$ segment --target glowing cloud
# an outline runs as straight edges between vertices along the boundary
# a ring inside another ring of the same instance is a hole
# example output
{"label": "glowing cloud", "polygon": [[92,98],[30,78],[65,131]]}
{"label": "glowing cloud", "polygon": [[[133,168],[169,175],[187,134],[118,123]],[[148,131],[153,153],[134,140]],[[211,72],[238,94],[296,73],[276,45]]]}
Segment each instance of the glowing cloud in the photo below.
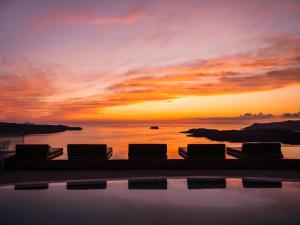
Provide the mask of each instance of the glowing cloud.
{"label": "glowing cloud", "polygon": [[[127,119],[162,118],[176,117],[181,118],[204,114],[203,109],[206,108],[205,114],[234,115],[249,111],[257,114],[267,103],[271,114],[283,114],[285,110],[298,111],[300,107],[299,97],[300,81],[300,31],[299,27],[300,7],[299,1],[289,1],[248,1],[230,1],[221,4],[217,1],[154,1],[148,2],[122,1],[117,4],[111,1],[78,1],[71,5],[64,1],[54,2],[25,2],[4,3],[0,9],[1,48],[0,65],[0,120],[40,120],[44,121],[67,120]],[[273,92],[284,97],[279,111],[271,95],[265,95],[266,99],[257,105],[253,103],[258,102],[265,91]],[[255,110],[247,109],[248,101]],[[247,102],[241,95],[247,95]],[[198,100],[202,107],[196,107]],[[231,112],[228,105],[235,109]],[[219,103],[213,105],[214,100]],[[187,109],[181,112],[180,108]]]}

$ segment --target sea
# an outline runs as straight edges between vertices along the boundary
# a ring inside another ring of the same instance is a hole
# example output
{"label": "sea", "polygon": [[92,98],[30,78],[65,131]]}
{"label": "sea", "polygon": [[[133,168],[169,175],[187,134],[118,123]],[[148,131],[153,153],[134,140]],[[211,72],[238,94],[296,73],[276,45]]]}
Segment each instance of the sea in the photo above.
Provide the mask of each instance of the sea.
{"label": "sea", "polygon": [[[106,144],[114,149],[112,159],[128,159],[128,144],[145,143],[160,143],[167,144],[168,148],[168,159],[175,159],[180,158],[178,154],[178,147],[182,147],[192,143],[220,143],[206,138],[196,137],[190,137],[186,134],[180,132],[195,128],[204,128],[225,130],[230,129],[240,129],[253,123],[249,121],[243,121],[245,122],[229,123],[231,122],[221,123],[195,123],[191,124],[175,123],[152,124],[146,123],[110,123],[103,124],[99,123],[91,124],[71,124],[75,126],[81,126],[84,130],[76,131],[67,131],[58,133],[38,135],[29,135],[25,136],[24,141],[25,144],[48,144],[54,147],[64,148],[64,154],[56,159],[67,159],[67,144]],[[283,145],[282,150],[285,158],[300,158],[300,146],[290,145]],[[241,146],[242,143],[221,142],[226,144],[226,146]],[[159,129],[151,129],[149,128],[154,125],[159,126]],[[227,158],[231,158],[229,155]]]}

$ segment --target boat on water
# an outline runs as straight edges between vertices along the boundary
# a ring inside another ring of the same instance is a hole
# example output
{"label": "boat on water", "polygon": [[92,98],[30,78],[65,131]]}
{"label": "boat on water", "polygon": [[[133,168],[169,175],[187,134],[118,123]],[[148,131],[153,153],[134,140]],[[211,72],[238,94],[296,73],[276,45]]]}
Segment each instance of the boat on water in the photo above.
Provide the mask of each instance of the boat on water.
{"label": "boat on water", "polygon": [[151,126],[150,129],[159,129],[159,126]]}

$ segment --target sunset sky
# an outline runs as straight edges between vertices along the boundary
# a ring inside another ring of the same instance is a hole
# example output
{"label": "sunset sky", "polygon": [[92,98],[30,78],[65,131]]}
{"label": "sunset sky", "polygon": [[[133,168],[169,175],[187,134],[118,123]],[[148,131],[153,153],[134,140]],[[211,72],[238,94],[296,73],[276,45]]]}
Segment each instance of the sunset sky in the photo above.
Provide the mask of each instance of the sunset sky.
{"label": "sunset sky", "polygon": [[182,1],[176,0],[152,1],[106,1],[18,0],[0,0],[0,121],[28,121],[39,122],[72,121],[174,119],[217,117],[233,117],[247,112],[256,113],[262,112],[277,115],[285,113],[296,113],[300,111],[300,0],[217,1],[209,0]]}

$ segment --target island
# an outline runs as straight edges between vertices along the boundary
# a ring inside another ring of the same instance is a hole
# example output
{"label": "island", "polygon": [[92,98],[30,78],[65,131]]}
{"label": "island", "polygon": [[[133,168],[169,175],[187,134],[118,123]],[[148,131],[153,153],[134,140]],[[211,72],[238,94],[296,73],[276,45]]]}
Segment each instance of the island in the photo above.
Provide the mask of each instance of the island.
{"label": "island", "polygon": [[223,130],[200,128],[187,130],[180,133],[186,133],[190,136],[195,137],[204,137],[214,141],[242,142],[280,142],[286,144],[294,144],[292,145],[300,144],[300,120],[294,121],[289,120],[289,121],[278,122],[266,123],[256,123],[244,128],[240,130]]}
{"label": "island", "polygon": [[31,123],[17,124],[19,123],[6,123],[0,122],[0,136],[9,135],[19,135],[40,134],[47,134],[59,132],[62,132],[70,130],[82,130],[82,128],[80,127],[72,127],[64,125],[39,125]]}

